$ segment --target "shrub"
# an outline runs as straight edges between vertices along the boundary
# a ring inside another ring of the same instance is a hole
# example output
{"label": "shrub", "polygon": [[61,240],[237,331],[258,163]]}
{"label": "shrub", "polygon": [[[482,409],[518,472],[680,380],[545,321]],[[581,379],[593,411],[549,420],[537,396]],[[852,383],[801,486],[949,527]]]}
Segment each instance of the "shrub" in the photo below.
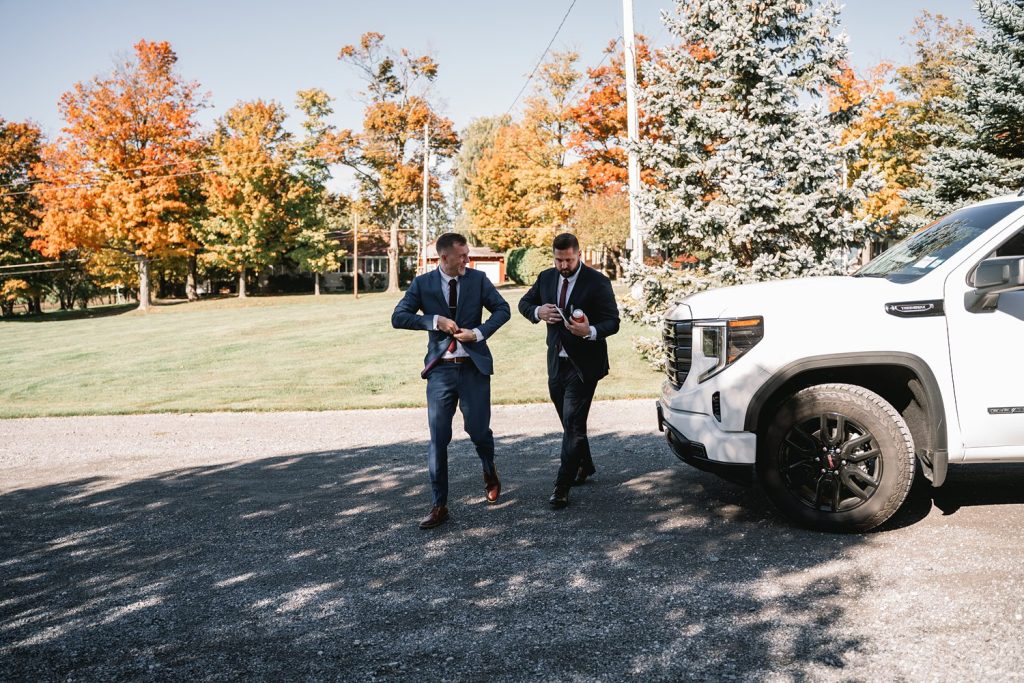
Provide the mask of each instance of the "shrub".
{"label": "shrub", "polygon": [[510,250],[506,258],[506,272],[509,278],[520,284],[532,285],[540,273],[553,265],[550,248],[531,247],[533,248],[519,248]]}

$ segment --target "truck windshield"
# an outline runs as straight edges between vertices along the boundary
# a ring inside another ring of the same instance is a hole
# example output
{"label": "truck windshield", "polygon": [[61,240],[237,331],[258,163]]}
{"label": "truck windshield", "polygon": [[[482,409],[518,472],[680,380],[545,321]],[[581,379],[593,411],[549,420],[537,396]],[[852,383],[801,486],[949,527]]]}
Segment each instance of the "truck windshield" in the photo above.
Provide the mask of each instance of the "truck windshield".
{"label": "truck windshield", "polygon": [[855,277],[877,277],[900,283],[913,282],[940,265],[970,242],[1024,204],[1024,200],[983,205],[963,209],[939,220],[880,255],[855,273]]}

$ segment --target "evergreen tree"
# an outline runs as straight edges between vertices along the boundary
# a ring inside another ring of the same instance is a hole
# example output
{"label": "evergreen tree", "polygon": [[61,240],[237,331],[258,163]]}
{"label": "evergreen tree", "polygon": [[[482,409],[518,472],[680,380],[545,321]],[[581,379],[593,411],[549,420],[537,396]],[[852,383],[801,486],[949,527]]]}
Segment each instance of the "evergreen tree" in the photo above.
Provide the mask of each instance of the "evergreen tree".
{"label": "evergreen tree", "polygon": [[1024,0],[975,0],[983,27],[975,42],[962,51],[960,63],[953,69],[952,80],[956,96],[942,98],[939,103],[948,120],[944,123],[922,126],[923,130],[932,135],[933,145],[920,169],[923,177],[922,187],[906,192],[906,198],[921,212],[920,223],[945,215],[967,203],[1018,190],[1024,181],[1024,68]]}
{"label": "evergreen tree", "polygon": [[658,137],[640,141],[641,166],[654,171],[658,183],[640,189],[639,208],[650,246],[658,248],[668,261],[695,256],[697,271],[711,277],[696,279],[668,270],[632,269],[632,281],[645,283],[645,295],[637,311],[657,315],[671,296],[706,286],[845,271],[851,247],[860,242],[865,228],[851,213],[874,181],[867,173],[850,188],[844,188],[843,168],[850,150],[839,143],[846,111],[830,115],[821,106],[825,89],[836,85],[846,53],[845,36],[837,31],[838,8],[831,0],[820,5],[804,0],[677,0],[677,13],[665,21],[676,42],[646,71],[647,86],[640,95],[641,106],[661,123]]}

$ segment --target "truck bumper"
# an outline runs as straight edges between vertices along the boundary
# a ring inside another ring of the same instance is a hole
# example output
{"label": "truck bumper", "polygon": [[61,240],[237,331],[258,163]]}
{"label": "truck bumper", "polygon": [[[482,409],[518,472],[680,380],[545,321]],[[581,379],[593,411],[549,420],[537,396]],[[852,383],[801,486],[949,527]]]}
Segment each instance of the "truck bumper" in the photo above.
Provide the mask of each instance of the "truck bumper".
{"label": "truck bumper", "polygon": [[[733,482],[746,485],[752,484],[754,476],[755,444],[755,435],[747,432],[733,433],[720,431],[711,416],[675,411],[665,408],[659,400],[656,404],[659,431],[665,432],[667,440],[676,456],[685,463]],[[721,460],[709,458],[709,452],[714,453],[725,453],[737,459]]]}

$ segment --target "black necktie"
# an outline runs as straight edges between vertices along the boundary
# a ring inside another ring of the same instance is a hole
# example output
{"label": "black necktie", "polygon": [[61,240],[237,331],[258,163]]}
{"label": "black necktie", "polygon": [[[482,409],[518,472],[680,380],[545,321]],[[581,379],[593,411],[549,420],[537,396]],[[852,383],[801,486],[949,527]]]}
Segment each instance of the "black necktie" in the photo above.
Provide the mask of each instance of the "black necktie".
{"label": "black necktie", "polygon": [[454,321],[456,317],[457,305],[457,278],[451,278],[449,281],[449,302],[450,318]]}

